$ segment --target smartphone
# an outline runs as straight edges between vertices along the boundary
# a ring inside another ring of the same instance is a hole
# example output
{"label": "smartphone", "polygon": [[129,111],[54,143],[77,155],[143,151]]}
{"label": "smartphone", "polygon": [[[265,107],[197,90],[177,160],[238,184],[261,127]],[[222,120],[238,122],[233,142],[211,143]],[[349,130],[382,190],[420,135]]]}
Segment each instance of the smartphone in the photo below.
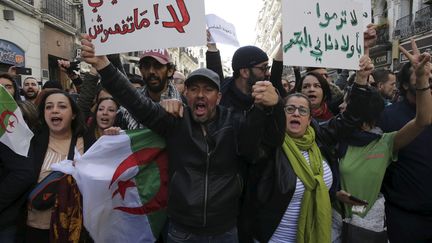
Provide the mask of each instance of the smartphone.
{"label": "smartphone", "polygon": [[32,75],[32,70],[31,68],[19,67],[15,67],[16,73],[16,74],[25,75]]}
{"label": "smartphone", "polygon": [[361,204],[364,205],[368,205],[368,202],[364,200],[358,198],[352,195],[350,195],[349,198],[350,200]]}

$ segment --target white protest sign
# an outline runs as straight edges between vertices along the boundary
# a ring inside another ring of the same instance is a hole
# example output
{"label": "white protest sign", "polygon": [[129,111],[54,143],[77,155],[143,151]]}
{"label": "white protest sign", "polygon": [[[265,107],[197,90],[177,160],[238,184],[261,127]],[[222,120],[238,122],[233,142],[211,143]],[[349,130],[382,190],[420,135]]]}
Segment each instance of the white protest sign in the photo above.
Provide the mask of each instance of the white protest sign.
{"label": "white protest sign", "polygon": [[236,31],[234,25],[217,16],[213,14],[208,14],[207,16],[206,14],[207,26],[208,30],[210,33],[213,39],[216,43],[219,43],[231,45],[238,47],[239,46],[239,42],[237,38]]}
{"label": "white protest sign", "polygon": [[83,2],[86,27],[86,31],[90,36],[95,47],[96,54],[98,55],[127,52],[161,48],[182,47],[202,45],[206,45],[206,34],[204,0],[187,1],[183,0],[87,0]]}
{"label": "white protest sign", "polygon": [[372,23],[372,13],[371,0],[353,0],[356,2],[362,4],[363,8],[362,17],[363,15],[363,24],[364,28],[363,29],[364,31],[367,30],[367,25],[371,23]]}
{"label": "white protest sign", "polygon": [[363,19],[361,14],[363,10],[362,4],[347,0],[329,0],[325,1],[311,0],[283,0],[283,42],[284,64],[292,66],[321,67],[349,69],[358,69],[359,60],[364,51],[363,48]]}

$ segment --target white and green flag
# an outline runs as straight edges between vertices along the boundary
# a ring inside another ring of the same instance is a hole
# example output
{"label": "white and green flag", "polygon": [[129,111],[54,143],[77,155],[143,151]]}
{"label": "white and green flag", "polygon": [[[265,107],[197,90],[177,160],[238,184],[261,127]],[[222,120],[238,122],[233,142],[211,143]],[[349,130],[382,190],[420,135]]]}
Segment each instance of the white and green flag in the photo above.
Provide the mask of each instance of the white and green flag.
{"label": "white and green flag", "polygon": [[129,130],[120,135],[112,136],[101,136],[82,157],[75,157],[75,165],[70,161],[62,161],[52,165],[52,169],[72,175],[76,181],[83,198],[83,211],[84,225],[96,243],[124,243],[128,242],[147,243],[152,243],[156,241],[165,223],[168,191],[168,162],[165,150],[165,142],[160,136],[147,129],[142,130]]}
{"label": "white and green flag", "polygon": [[21,111],[13,98],[1,84],[0,86],[0,142],[7,146],[16,153],[23,156],[27,156],[33,134],[27,125],[23,118]]}

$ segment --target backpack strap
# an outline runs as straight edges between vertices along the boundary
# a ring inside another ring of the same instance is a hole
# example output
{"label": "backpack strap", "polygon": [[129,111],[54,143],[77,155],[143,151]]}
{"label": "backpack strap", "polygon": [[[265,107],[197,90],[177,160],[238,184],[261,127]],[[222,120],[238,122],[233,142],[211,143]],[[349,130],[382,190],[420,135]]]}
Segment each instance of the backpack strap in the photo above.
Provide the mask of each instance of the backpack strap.
{"label": "backpack strap", "polygon": [[73,160],[74,156],[75,148],[78,136],[76,135],[72,135],[71,141],[68,154],[67,159],[69,160]]}

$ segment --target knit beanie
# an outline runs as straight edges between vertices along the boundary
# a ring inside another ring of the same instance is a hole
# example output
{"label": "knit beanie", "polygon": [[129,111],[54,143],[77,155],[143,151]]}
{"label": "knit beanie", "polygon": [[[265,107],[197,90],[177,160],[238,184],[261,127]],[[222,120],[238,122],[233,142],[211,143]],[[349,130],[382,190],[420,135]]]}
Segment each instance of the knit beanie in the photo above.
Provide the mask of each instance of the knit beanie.
{"label": "knit beanie", "polygon": [[238,69],[252,67],[258,64],[269,60],[267,55],[264,51],[257,47],[253,46],[245,46],[238,49],[237,49],[233,56],[232,61],[232,67],[233,71],[240,70]]}

